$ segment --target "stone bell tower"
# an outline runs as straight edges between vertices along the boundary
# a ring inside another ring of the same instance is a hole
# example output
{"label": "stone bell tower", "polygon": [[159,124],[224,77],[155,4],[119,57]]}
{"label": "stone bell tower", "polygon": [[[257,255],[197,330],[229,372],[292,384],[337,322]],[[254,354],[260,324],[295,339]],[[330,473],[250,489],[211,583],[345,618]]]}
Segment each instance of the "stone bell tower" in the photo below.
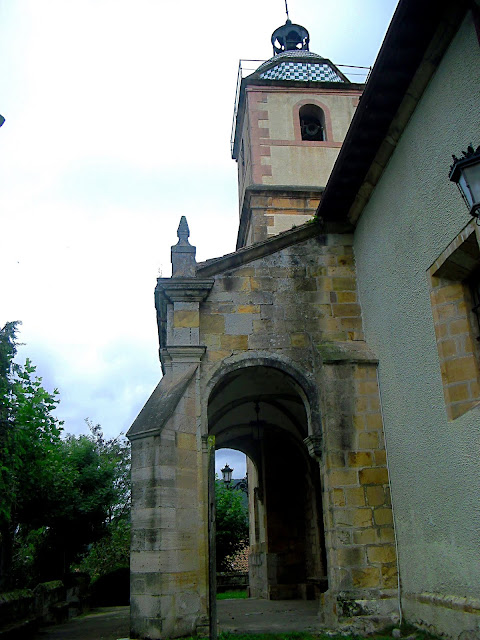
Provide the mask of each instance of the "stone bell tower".
{"label": "stone bell tower", "polygon": [[272,33],[273,57],[259,66],[254,73],[242,79],[237,94],[232,156],[238,163],[240,222],[237,243],[237,250],[304,223],[314,215],[352,118],[364,85],[351,83],[331,61],[309,51],[309,35],[307,29],[288,20]]}

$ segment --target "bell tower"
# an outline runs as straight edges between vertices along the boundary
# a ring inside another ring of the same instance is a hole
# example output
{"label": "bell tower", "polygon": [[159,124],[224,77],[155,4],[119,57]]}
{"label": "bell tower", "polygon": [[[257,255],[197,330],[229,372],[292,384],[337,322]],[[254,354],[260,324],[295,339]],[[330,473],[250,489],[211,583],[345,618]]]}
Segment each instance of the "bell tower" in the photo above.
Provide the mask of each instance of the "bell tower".
{"label": "bell tower", "polygon": [[237,161],[238,171],[240,223],[236,249],[250,245],[304,223],[314,215],[365,85],[350,82],[332,62],[309,50],[309,33],[302,25],[293,24],[288,17],[286,23],[272,33],[273,57],[259,66],[254,73],[242,79],[237,92],[232,149],[232,157]]}

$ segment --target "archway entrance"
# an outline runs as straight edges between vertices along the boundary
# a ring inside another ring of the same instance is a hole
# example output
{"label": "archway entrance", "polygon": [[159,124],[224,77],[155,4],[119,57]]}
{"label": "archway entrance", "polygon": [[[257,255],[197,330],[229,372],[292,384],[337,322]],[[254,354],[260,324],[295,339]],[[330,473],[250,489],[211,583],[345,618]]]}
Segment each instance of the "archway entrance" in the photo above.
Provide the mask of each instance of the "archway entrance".
{"label": "archway entrance", "polygon": [[272,366],[254,365],[241,368],[226,374],[216,385],[210,395],[208,407],[209,435],[215,436],[215,448],[228,448],[240,450],[247,455],[250,533],[249,578],[249,597],[271,600],[315,600],[327,588],[325,551],[320,481],[318,465],[309,455],[304,440],[308,435],[308,402],[304,390],[290,375]]}

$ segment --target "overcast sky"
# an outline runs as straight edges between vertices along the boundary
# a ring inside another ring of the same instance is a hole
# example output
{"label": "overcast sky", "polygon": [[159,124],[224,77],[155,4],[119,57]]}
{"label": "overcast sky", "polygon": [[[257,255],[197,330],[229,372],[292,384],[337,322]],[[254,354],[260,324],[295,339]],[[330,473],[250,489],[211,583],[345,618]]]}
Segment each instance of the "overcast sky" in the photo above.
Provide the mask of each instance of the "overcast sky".
{"label": "overcast sky", "polygon": [[[180,215],[186,215],[199,261],[234,251],[238,223],[236,165],[231,158],[229,144],[239,58],[264,60],[272,56],[270,34],[286,20],[284,0],[198,1],[169,2],[138,0],[0,0],[0,113],[7,119],[0,131],[0,322],[22,320],[20,359],[31,358],[49,391],[58,386],[61,402],[58,413],[69,433],[85,432],[85,417],[101,424],[107,437],[126,431],[161,377],[153,294],[156,276],[170,277],[170,246],[175,243]],[[338,64],[367,66],[373,64],[397,2],[391,0],[289,0],[290,18],[310,30],[310,49]]]}

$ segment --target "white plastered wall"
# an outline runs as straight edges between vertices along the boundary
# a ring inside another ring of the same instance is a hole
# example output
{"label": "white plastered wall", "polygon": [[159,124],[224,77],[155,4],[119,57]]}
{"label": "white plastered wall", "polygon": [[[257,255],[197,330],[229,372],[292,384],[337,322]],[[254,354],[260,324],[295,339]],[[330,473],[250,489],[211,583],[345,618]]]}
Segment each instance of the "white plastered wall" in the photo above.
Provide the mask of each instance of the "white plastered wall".
{"label": "white plastered wall", "polygon": [[407,595],[425,593],[453,597],[457,601],[480,598],[480,471],[479,456],[480,434],[480,406],[453,421],[447,420],[430,301],[426,270],[469,221],[470,217],[456,187],[447,177],[452,153],[459,155],[469,144],[480,145],[480,49],[471,19],[468,15],[427,88],[359,222],[355,235],[357,278],[367,341],[379,356],[379,377],[398,540],[404,611],[407,618],[425,622],[456,638],[464,629],[477,629],[480,617],[464,613],[458,608],[435,606],[435,597],[430,604],[418,605],[418,599]]}

